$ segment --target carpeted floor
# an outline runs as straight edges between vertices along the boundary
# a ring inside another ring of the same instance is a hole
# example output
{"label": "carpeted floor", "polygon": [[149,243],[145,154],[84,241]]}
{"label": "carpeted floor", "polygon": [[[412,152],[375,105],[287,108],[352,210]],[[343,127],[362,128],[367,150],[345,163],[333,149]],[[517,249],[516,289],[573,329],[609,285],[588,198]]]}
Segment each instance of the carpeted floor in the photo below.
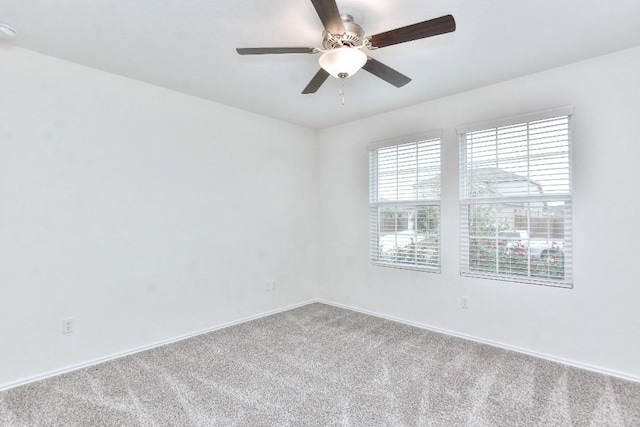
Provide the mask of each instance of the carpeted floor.
{"label": "carpeted floor", "polygon": [[322,304],[313,304],[296,309],[6,391],[0,393],[0,426],[89,426],[368,426],[640,426],[640,384],[598,374]]}

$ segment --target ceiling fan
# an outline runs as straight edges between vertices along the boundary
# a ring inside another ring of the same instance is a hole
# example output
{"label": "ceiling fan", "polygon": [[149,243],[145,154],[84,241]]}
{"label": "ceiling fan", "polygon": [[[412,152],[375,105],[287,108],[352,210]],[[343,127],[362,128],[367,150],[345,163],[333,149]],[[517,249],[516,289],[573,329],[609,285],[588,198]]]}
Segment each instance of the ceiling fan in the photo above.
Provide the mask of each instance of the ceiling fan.
{"label": "ceiling fan", "polygon": [[335,0],[311,0],[314,7],[324,27],[322,49],[311,47],[276,47],[236,48],[237,54],[244,55],[279,54],[299,53],[314,54],[321,53],[319,60],[320,69],[301,93],[306,94],[315,93],[330,75],[342,79],[352,76],[361,68],[397,87],[401,87],[410,82],[410,78],[365,54],[362,49],[371,50],[455,31],[456,25],[453,16],[448,15],[366,37],[362,28],[354,22],[353,17],[347,14],[340,14]]}

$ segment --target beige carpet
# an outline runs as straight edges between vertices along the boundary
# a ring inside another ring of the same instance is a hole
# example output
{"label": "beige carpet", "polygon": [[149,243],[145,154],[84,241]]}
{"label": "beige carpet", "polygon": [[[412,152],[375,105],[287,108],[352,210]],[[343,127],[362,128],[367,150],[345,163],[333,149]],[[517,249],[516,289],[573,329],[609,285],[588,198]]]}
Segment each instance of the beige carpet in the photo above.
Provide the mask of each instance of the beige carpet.
{"label": "beige carpet", "polygon": [[581,370],[508,351],[321,304],[307,306],[10,390],[0,393],[0,426],[13,426],[322,426],[640,426],[640,384]]}

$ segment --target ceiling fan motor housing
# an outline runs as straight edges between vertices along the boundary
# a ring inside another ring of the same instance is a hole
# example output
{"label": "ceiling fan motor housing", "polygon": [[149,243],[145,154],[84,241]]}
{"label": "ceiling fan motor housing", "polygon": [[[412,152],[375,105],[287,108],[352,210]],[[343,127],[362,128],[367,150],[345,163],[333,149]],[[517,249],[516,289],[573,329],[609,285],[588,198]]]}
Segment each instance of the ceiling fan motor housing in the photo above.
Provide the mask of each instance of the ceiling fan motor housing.
{"label": "ceiling fan motor housing", "polygon": [[364,31],[359,25],[355,23],[353,17],[348,14],[341,14],[340,16],[345,29],[345,34],[330,34],[325,30],[323,33],[323,47],[328,50],[344,47],[348,47],[361,46],[363,41]]}

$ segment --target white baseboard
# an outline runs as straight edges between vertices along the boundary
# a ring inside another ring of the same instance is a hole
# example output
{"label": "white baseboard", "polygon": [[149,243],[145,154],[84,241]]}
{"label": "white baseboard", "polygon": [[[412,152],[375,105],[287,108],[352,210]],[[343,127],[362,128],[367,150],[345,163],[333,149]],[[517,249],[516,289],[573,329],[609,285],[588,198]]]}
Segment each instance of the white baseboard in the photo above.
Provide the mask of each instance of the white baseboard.
{"label": "white baseboard", "polygon": [[333,302],[321,299],[314,301],[321,303],[389,320],[431,331],[457,337],[492,346],[540,358],[570,366],[627,380],[636,382],[640,382],[640,377],[609,369],[582,363],[542,353],[537,352],[527,349],[509,345],[502,343],[452,331],[412,321],[343,304]]}
{"label": "white baseboard", "polygon": [[307,305],[316,302],[320,302],[316,299],[312,299],[296,304],[284,307],[233,321],[221,324],[194,332],[164,340],[122,352],[117,353],[85,362],[50,371],[5,384],[0,384],[0,391],[5,390],[73,371],[109,361],[165,345],[173,343],[200,335],[261,318]]}
{"label": "white baseboard", "polygon": [[318,298],[310,300],[229,322],[221,324],[194,332],[110,355],[60,369],[50,371],[9,383],[0,384],[0,391],[16,387],[91,366],[179,341],[264,317],[298,308],[313,303],[321,303],[385,319],[424,329],[481,343],[571,366],[640,383],[640,377],[635,376],[604,368],[590,365],[529,350],[448,330],[384,314],[348,305],[333,302]]}

